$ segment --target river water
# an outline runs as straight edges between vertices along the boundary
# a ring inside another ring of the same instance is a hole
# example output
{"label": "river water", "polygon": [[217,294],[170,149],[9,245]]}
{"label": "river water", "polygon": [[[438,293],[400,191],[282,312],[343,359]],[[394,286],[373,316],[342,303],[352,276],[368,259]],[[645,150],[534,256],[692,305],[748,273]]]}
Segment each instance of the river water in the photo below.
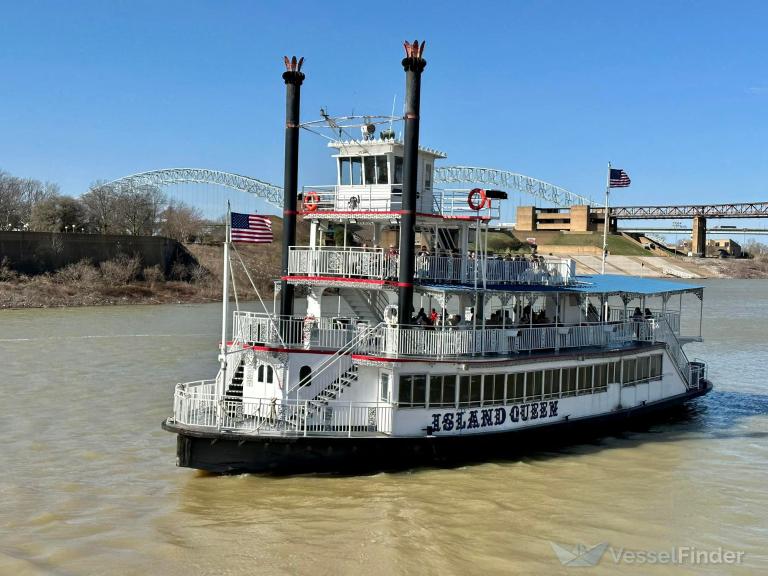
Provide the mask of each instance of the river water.
{"label": "river water", "polygon": [[[688,355],[706,358],[716,391],[692,404],[688,418],[550,453],[533,454],[523,460],[357,477],[307,476],[276,478],[251,475],[220,477],[175,467],[175,436],[161,430],[160,421],[169,414],[174,382],[214,376],[220,312],[219,306],[162,306],[0,311],[0,380],[3,410],[0,424],[0,574],[122,575],[351,574],[696,574],[768,574],[768,385],[763,373],[768,362],[768,281],[706,281],[704,343],[687,346]],[[741,564],[637,564],[644,551],[664,552],[674,547],[743,552]],[[549,542],[566,546],[609,544],[596,568],[562,567]]]}

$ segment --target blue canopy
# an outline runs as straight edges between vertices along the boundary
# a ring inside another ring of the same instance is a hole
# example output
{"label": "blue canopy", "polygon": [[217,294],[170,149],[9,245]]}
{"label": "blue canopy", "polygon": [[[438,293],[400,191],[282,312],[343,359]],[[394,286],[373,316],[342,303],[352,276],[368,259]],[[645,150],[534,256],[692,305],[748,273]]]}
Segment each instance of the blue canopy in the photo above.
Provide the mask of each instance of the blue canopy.
{"label": "blue canopy", "polygon": [[[703,290],[703,286],[685,283],[673,280],[617,275],[586,275],[574,277],[575,283],[567,285],[519,284],[487,284],[486,292],[507,292],[530,293],[553,292],[591,294],[617,294],[622,293],[640,295],[654,295],[684,293],[695,293]],[[422,283],[418,284],[423,289],[445,292],[474,292],[473,286],[436,283]],[[480,283],[477,288],[482,289]]]}

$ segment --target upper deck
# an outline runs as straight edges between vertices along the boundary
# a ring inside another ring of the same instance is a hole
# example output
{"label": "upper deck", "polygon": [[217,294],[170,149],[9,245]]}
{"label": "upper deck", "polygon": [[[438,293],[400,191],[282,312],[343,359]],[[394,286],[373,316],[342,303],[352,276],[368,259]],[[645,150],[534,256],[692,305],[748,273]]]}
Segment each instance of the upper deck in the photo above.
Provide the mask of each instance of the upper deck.
{"label": "upper deck", "polygon": [[[336,183],[332,185],[303,186],[302,191],[302,214],[307,220],[337,220],[352,219],[368,221],[383,220],[399,220],[403,209],[403,187],[404,147],[402,142],[394,139],[377,139],[360,141],[331,141],[328,146],[336,149]],[[433,188],[435,161],[448,157],[442,152],[428,148],[419,148],[417,166],[416,210],[419,216],[448,219],[477,219],[486,220],[499,217],[499,204],[489,204],[487,208],[479,213],[468,206],[467,199],[468,190],[441,190]]]}

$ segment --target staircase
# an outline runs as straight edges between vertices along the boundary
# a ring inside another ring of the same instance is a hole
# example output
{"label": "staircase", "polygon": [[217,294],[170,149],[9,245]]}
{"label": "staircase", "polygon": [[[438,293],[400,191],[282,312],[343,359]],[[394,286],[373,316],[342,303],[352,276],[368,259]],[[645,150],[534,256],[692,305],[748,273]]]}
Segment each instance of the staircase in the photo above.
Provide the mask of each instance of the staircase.
{"label": "staircase", "polygon": [[341,291],[342,296],[352,310],[354,315],[372,325],[379,323],[383,317],[384,306],[380,306],[380,299],[377,291],[366,292],[360,289],[346,288]]}
{"label": "staircase", "polygon": [[358,380],[358,368],[356,364],[352,364],[349,369],[344,372],[311,399],[308,403],[310,411],[316,413],[318,412],[331,401],[336,400],[346,388],[349,388],[352,384]]}
{"label": "staircase", "polygon": [[456,231],[442,228],[438,228],[438,246],[443,250],[452,251],[450,250],[458,251],[458,245],[456,241],[455,234]]}
{"label": "staircase", "polygon": [[245,367],[245,361],[241,359],[226,389],[225,396],[227,400],[227,414],[231,417],[238,417],[242,416],[243,386]]}
{"label": "staircase", "polygon": [[[452,250],[458,251],[458,243],[455,237],[457,230],[437,227],[437,248],[441,251],[447,252]],[[431,252],[435,247],[434,228],[430,227],[425,227],[417,230],[421,235],[422,243],[426,245]]]}

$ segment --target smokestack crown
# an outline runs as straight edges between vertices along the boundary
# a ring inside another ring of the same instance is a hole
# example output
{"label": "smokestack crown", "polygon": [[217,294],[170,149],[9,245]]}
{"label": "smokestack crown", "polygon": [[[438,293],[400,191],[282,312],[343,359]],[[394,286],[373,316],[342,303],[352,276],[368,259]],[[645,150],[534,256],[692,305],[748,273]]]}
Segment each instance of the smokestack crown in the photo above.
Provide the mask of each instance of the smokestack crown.
{"label": "smokestack crown", "polygon": [[286,56],[284,56],[284,62],[286,67],[286,71],[282,76],[286,84],[295,84],[300,86],[306,76],[300,71],[304,61],[303,57],[297,60],[296,56],[294,56],[290,59]]}
{"label": "smokestack crown", "polygon": [[425,59],[422,57],[425,46],[425,41],[422,41],[420,45],[418,40],[414,40],[412,44],[407,41],[404,42],[404,46],[407,57],[402,60],[402,64],[406,72],[412,70],[417,73],[421,73],[425,68],[427,63]]}

